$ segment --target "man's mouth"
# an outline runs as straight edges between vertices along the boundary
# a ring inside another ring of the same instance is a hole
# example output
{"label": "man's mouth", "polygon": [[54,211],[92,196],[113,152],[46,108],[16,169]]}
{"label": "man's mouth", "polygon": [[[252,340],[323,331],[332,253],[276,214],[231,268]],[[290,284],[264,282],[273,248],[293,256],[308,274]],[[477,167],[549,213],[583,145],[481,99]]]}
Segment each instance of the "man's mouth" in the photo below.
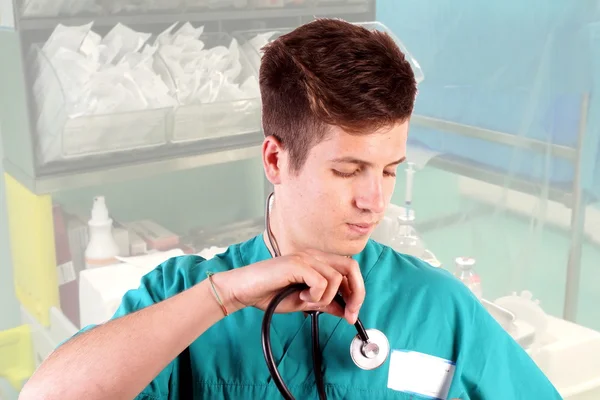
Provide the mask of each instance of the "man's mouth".
{"label": "man's mouth", "polygon": [[348,223],[349,228],[355,232],[356,232],[363,235],[370,233],[373,228],[374,228],[376,224],[374,223]]}

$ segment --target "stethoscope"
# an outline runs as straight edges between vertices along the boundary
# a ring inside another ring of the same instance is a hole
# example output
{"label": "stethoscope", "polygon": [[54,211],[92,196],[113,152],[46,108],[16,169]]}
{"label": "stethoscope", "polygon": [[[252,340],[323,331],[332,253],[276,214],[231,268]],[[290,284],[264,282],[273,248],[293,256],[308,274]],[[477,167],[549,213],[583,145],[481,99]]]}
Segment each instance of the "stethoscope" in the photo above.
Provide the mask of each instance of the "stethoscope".
{"label": "stethoscope", "polygon": [[[355,326],[357,333],[350,345],[350,355],[355,364],[363,370],[373,370],[383,365],[389,354],[390,347],[387,338],[381,331],[374,329],[365,330],[361,320],[357,319]],[[289,400],[295,399],[285,384],[276,366],[272,351],[270,337],[270,330],[272,317],[276,308],[285,298],[293,293],[308,288],[303,284],[295,284],[289,286],[276,295],[265,310],[261,331],[263,352],[269,370],[272,378],[284,399]],[[320,400],[326,400],[325,386],[321,368],[322,362],[322,356],[319,343],[319,315],[323,313],[317,310],[308,312],[311,318],[312,348],[313,366],[317,389]],[[275,257],[282,255],[270,227],[270,211],[273,192],[267,197],[265,216],[266,233]],[[346,304],[339,292],[335,297],[335,301],[344,309]]]}

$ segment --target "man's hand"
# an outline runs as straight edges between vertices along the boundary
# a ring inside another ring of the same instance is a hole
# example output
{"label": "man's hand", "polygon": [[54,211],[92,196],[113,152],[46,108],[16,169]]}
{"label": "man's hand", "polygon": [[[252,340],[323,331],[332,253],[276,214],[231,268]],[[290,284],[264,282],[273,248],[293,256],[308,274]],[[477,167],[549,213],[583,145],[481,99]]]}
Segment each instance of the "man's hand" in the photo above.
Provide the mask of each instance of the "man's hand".
{"label": "man's hand", "polygon": [[[215,275],[213,279],[217,288],[225,297],[226,307],[231,307],[231,311],[250,306],[265,310],[276,294],[291,284],[303,283],[309,286],[306,290],[290,295],[280,304],[275,312],[282,313],[299,311],[320,310],[344,318],[351,324],[355,323],[365,296],[364,281],[358,264],[355,260],[343,256],[327,254],[319,251],[308,251],[275,258]],[[338,291],[342,292],[346,305],[345,311],[333,300]]]}

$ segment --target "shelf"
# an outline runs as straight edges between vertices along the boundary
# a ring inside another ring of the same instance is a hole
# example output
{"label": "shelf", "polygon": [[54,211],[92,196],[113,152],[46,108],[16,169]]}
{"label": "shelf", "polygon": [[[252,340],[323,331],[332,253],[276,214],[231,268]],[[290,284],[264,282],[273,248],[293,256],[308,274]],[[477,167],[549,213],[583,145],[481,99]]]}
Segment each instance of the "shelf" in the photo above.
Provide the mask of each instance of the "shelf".
{"label": "shelf", "polygon": [[[440,155],[432,158],[429,162],[433,167],[474,179],[510,188],[521,192],[538,195],[545,185],[549,185],[548,192],[548,199],[559,202],[572,209],[576,208],[579,200],[574,190],[579,187],[579,182],[554,184],[550,182],[541,182],[514,175],[507,175],[507,173],[484,164],[453,155]],[[571,162],[576,165],[580,156],[577,148],[546,142],[530,138],[473,126],[415,114],[411,118],[411,124],[422,127],[487,141],[509,146],[535,151],[541,154],[549,154]],[[585,96],[582,103],[582,121],[587,121],[588,97]],[[583,193],[586,203],[597,202],[596,198],[591,193]],[[585,131],[585,127],[580,127],[583,131]]]}
{"label": "shelf", "polygon": [[555,156],[563,158],[572,161],[577,161],[577,150],[573,148],[566,146],[543,142],[538,140],[507,133],[492,130],[458,123],[439,119],[421,115],[413,115],[411,118],[411,123],[419,126],[436,130],[458,134],[462,136],[475,138],[483,140],[511,146],[533,150],[545,154],[549,151]]}
{"label": "shelf", "polygon": [[66,162],[47,166],[45,170],[36,177],[31,177],[26,174],[5,157],[3,162],[5,171],[35,194],[48,194],[63,190],[104,184],[150,177],[165,173],[188,170],[196,168],[258,157],[263,139],[262,132],[233,136],[220,139],[206,140],[191,144],[174,145],[150,151],[128,152],[124,154],[103,158],[88,159],[75,162]]}
{"label": "shelf", "polygon": [[351,4],[339,6],[314,6],[293,8],[228,10],[218,11],[194,12],[180,11],[176,12],[154,13],[123,15],[104,15],[41,17],[22,17],[19,22],[19,30],[37,30],[54,29],[58,24],[71,25],[83,25],[93,21],[95,26],[113,26],[120,22],[124,25],[173,23],[183,21],[198,22],[240,20],[258,20],[278,18],[285,18],[323,16],[333,16],[370,13],[372,8],[370,3],[363,4]]}
{"label": "shelf", "polygon": [[[469,160],[454,156],[446,155],[434,156],[427,164],[438,169],[466,177],[519,191],[520,192],[537,195],[543,190],[544,183],[525,179],[514,175],[509,175],[504,171],[494,169],[489,166]],[[554,201],[561,203],[570,208],[573,206],[572,186],[566,185],[553,185],[548,188],[548,199]]]}

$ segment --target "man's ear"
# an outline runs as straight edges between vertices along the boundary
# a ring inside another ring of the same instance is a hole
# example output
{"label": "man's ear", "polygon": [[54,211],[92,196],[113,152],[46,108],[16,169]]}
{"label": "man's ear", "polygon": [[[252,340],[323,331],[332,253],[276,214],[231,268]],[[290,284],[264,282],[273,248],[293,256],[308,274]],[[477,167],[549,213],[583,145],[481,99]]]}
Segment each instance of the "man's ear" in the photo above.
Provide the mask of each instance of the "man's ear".
{"label": "man's ear", "polygon": [[262,146],[262,155],[264,171],[267,178],[271,184],[276,185],[281,183],[281,172],[284,167],[285,162],[284,157],[284,151],[280,141],[275,137],[271,135],[266,137]]}

